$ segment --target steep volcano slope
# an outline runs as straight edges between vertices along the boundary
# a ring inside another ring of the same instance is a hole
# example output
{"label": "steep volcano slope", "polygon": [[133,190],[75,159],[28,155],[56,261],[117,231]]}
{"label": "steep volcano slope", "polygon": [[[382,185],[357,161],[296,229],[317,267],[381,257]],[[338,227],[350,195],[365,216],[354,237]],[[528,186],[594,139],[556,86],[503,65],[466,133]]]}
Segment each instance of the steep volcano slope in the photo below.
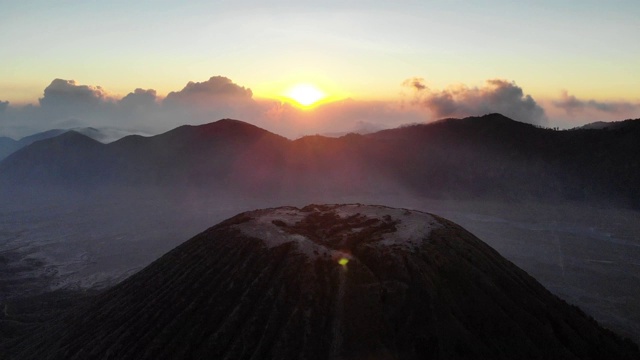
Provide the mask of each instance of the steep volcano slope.
{"label": "steep volcano slope", "polygon": [[95,301],[67,316],[64,320],[45,326],[9,349],[14,359],[34,359],[351,359],[640,359],[637,346],[603,329],[575,307],[564,303],[473,235],[447,220],[420,212],[376,206],[348,205],[311,205],[301,209],[289,207],[245,212],[221,223],[187,241],[123,283],[97,297]]}

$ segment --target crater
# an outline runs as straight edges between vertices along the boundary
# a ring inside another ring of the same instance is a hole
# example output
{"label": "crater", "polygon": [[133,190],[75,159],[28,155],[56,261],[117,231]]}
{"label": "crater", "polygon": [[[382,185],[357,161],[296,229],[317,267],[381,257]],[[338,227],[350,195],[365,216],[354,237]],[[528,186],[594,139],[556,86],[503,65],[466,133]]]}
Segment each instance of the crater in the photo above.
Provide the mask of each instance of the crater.
{"label": "crater", "polygon": [[336,256],[335,252],[350,254],[355,252],[356,247],[371,246],[377,247],[381,246],[412,249],[428,239],[432,229],[440,226],[439,222],[429,214],[412,210],[357,204],[345,205],[309,205],[300,209],[294,207],[260,210],[243,214],[251,220],[233,225],[245,235],[260,239],[269,247],[273,247],[292,242],[296,244],[298,252],[314,257],[321,255]]}

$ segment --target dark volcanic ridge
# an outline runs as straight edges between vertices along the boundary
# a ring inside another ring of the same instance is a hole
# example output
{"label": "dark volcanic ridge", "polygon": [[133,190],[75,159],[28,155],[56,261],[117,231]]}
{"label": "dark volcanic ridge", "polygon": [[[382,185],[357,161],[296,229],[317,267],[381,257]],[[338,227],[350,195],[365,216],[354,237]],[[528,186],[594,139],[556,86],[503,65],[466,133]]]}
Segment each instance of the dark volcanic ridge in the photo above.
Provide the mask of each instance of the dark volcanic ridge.
{"label": "dark volcanic ridge", "polygon": [[575,306],[568,305],[476,237],[455,224],[437,216],[411,210],[359,205],[310,205],[303,208],[285,207],[247,212],[231,218],[190,239],[127,280],[67,314],[62,320],[47,322],[28,336],[5,342],[5,350],[13,359],[471,359],[639,359],[638,346],[604,329]]}
{"label": "dark volcanic ridge", "polygon": [[339,138],[308,136],[293,141],[240,121],[227,119],[199,126],[182,126],[157,136],[147,137],[132,135],[108,144],[103,144],[77,132],[70,132],[26,146],[0,162],[0,196],[22,190],[32,197],[35,190],[43,194],[63,190],[87,191],[158,187],[172,193],[176,190],[231,193],[258,197],[277,198],[312,195],[322,199],[329,195],[358,194],[396,194],[407,193],[438,198],[555,201],[586,201],[640,208],[640,150],[640,119],[621,122],[599,130],[583,129],[556,131],[518,122],[498,114],[489,114],[484,116],[445,120],[377,132],[365,135],[349,134]]}

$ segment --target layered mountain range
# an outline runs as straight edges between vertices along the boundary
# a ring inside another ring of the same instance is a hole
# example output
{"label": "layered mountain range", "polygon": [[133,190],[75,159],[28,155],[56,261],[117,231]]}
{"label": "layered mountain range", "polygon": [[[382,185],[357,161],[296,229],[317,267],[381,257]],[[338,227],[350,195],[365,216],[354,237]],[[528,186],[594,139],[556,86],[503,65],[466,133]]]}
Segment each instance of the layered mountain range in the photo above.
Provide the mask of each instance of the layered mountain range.
{"label": "layered mountain range", "polygon": [[67,313],[3,344],[0,348],[13,359],[407,359],[640,359],[637,346],[600,327],[595,321],[550,293],[531,277],[463,228],[438,216],[411,210],[353,204],[349,205],[310,205],[303,208],[284,207],[240,213],[192,238],[120,284],[90,299]]}
{"label": "layered mountain range", "polygon": [[33,186],[40,188],[49,186],[75,188],[162,187],[200,189],[207,191],[237,192],[254,196],[277,196],[301,193],[383,193],[406,192],[435,197],[606,201],[636,208],[640,206],[640,140],[640,120],[630,120],[595,129],[552,130],[514,121],[499,114],[491,114],[486,116],[443,120],[434,123],[410,126],[363,135],[351,134],[338,138],[311,136],[290,140],[241,121],[223,120],[201,126],[183,126],[157,136],[147,137],[132,135],[108,144],[103,144],[77,132],[70,131],[49,139],[38,141],[15,152],[0,163],[0,184],[6,189]]}
{"label": "layered mountain range", "polygon": [[77,132],[102,143],[108,143],[129,135],[131,135],[131,131],[121,130],[123,129],[107,128],[79,127],[81,128],[63,129],[54,129],[27,136],[17,140],[7,137],[0,137],[0,161],[11,154],[37,141],[43,140],[55,137],[69,131]]}

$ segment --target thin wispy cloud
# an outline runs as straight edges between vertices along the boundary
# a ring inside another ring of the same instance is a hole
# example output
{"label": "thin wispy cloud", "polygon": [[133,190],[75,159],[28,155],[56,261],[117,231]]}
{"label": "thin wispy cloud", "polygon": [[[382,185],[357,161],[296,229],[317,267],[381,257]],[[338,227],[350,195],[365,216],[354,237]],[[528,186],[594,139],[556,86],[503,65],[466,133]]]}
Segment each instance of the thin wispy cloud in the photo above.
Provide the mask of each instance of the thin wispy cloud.
{"label": "thin wispy cloud", "polygon": [[568,114],[578,114],[591,111],[596,111],[604,113],[621,115],[631,112],[636,112],[640,113],[640,102],[608,101],[599,101],[591,99],[587,100],[579,99],[565,90],[561,94],[561,99],[552,102],[557,107],[564,110]]}
{"label": "thin wispy cloud", "polygon": [[626,119],[640,118],[640,100],[635,102],[631,101],[608,101],[580,98],[565,90],[560,93],[558,98],[552,99],[547,99],[543,101],[545,109],[550,118],[554,120],[554,125],[563,128],[572,128],[595,122],[601,122],[618,121]]}

